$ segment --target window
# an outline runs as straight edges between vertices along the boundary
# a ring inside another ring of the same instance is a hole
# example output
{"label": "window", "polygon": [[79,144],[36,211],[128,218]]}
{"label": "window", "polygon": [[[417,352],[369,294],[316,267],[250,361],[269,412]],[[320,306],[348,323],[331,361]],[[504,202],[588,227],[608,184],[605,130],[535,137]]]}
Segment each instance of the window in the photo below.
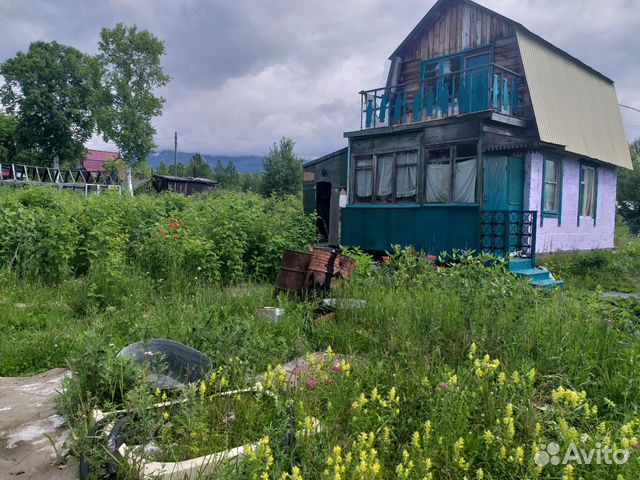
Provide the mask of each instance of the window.
{"label": "window", "polygon": [[[418,149],[391,153],[354,157],[355,167],[355,202],[369,202],[373,200],[377,203],[410,202],[416,202],[417,186]],[[375,196],[373,193],[375,184]]]}
{"label": "window", "polygon": [[477,161],[475,143],[446,149],[430,150],[428,154],[426,173],[426,203],[475,203],[476,198]]}
{"label": "window", "polygon": [[562,163],[560,159],[544,158],[544,175],[543,198],[543,210],[545,215],[560,215],[560,208],[562,184]]}
{"label": "window", "polygon": [[357,201],[370,201],[372,196],[373,188],[373,156],[369,155],[370,156],[355,157],[355,197]]}
{"label": "window", "polygon": [[580,192],[579,196],[580,200],[579,209],[579,217],[595,219],[596,213],[597,185],[597,167],[581,164],[580,175]]}

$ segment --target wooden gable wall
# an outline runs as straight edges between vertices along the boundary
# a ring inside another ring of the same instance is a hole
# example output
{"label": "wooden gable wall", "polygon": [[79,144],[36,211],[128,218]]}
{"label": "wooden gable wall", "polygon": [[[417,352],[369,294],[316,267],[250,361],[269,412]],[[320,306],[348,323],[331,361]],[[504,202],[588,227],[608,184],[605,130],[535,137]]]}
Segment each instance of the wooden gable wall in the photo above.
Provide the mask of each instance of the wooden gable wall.
{"label": "wooden gable wall", "polygon": [[[461,1],[449,3],[430,25],[426,25],[421,33],[398,53],[404,59],[397,82],[402,83],[418,81],[420,74],[420,60],[431,59],[494,43],[494,63],[520,74],[524,80],[524,70],[520,56],[514,25],[500,16],[489,11]],[[523,118],[533,119],[533,113],[525,79],[521,84],[518,94],[518,102],[523,111]]]}

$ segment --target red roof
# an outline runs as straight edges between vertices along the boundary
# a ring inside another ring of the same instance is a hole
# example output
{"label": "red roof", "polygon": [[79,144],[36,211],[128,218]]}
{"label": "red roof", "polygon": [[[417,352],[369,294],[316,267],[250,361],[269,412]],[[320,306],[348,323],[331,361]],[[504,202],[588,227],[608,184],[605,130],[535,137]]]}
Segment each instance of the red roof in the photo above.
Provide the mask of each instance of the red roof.
{"label": "red roof", "polygon": [[85,158],[83,161],[83,168],[88,171],[100,172],[104,170],[103,163],[106,161],[112,160],[120,158],[119,152],[114,152],[98,150],[94,150],[88,149],[86,153]]}

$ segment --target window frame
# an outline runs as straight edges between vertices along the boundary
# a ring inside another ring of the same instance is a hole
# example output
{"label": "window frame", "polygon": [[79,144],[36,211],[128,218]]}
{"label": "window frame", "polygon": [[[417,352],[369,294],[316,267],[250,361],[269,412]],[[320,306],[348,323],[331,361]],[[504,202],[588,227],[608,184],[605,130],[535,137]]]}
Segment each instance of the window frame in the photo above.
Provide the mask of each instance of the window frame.
{"label": "window frame", "polygon": [[[409,204],[414,203],[418,203],[420,188],[420,177],[419,172],[422,149],[419,145],[390,151],[379,151],[364,155],[353,155],[353,167],[354,171],[353,182],[353,195],[352,200],[354,204],[375,205]],[[415,166],[416,178],[416,194],[410,197],[397,197],[397,184],[398,154],[402,153],[415,153],[416,157],[415,163],[401,165],[403,168]],[[377,193],[379,188],[380,179],[378,173],[378,157],[393,155],[391,175],[391,196],[388,202],[381,200]],[[357,170],[372,170],[372,192],[371,197],[359,197],[357,194]],[[365,167],[358,167],[357,163],[359,159],[372,158],[372,165]]]}
{"label": "window frame", "polygon": [[[593,225],[596,226],[597,222],[598,193],[599,175],[599,165],[594,163],[583,160],[580,161],[579,180],[579,192],[577,218],[577,225],[580,226],[582,221],[593,221]],[[585,186],[584,179],[584,173],[587,168],[593,171],[593,197],[592,201],[593,207],[593,217],[584,215],[582,210],[584,197],[584,190]]]}
{"label": "window frame", "polygon": [[[541,204],[540,208],[541,214],[541,221],[545,218],[554,218],[558,219],[558,225],[561,225],[563,189],[564,169],[564,163],[563,158],[551,155],[543,155],[542,181]],[[548,171],[547,166],[547,162],[552,162],[556,165],[557,175],[557,179],[555,183],[556,187],[557,206],[557,210],[546,210],[546,185],[553,182],[547,181],[547,175]]]}
{"label": "window frame", "polygon": [[[479,189],[478,185],[479,171],[479,165],[477,152],[473,155],[458,156],[458,147],[462,145],[472,145],[472,142],[467,142],[439,148],[435,146],[427,149],[425,153],[425,168],[424,177],[422,180],[425,186],[425,192],[424,205],[478,205]],[[428,165],[431,163],[439,163],[444,164],[444,160],[430,159],[430,152],[442,150],[449,149],[449,198],[443,202],[428,202],[426,196],[426,188],[428,180]],[[476,159],[476,179],[474,187],[474,195],[475,201],[470,203],[454,202],[455,188],[456,167],[459,162],[467,161],[472,159]]]}

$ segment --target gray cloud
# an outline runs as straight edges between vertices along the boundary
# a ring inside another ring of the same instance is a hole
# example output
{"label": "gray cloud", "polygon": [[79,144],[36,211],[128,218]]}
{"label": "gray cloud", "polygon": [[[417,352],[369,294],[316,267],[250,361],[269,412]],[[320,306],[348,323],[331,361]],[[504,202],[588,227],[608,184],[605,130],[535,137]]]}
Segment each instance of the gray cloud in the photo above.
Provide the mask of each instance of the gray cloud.
{"label": "gray cloud", "polygon": [[[435,0],[404,0],[398,3],[379,0],[326,0],[322,3],[294,0],[121,0],[97,1],[4,0],[0,5],[0,15],[3,25],[3,41],[0,45],[0,62],[37,40],[56,40],[94,54],[100,29],[120,21],[148,29],[165,42],[167,51],[163,65],[173,81],[160,92],[167,100],[163,116],[156,119],[157,141],[159,148],[171,148],[173,132],[179,131],[180,149],[225,154],[261,154],[283,134],[295,139],[300,153],[310,159],[346,145],[341,133],[359,127],[359,90],[383,84],[389,55],[433,4]],[[620,102],[640,108],[640,49],[638,0],[510,0],[479,0],[484,5],[519,22],[616,81]],[[640,113],[624,110],[623,115],[629,138],[640,136]],[[100,139],[90,143],[100,147]]]}

